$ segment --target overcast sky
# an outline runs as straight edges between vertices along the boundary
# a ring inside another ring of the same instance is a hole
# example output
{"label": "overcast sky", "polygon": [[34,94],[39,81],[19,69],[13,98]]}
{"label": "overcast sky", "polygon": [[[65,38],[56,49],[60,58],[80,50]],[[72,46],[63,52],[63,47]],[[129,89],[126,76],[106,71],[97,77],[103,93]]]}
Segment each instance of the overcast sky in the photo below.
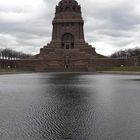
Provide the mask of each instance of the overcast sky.
{"label": "overcast sky", "polygon": [[[126,0],[77,0],[82,7],[82,14],[85,21],[84,30],[85,28],[85,39],[87,42],[95,47],[97,52],[105,55],[109,55],[115,51],[122,49],[129,48],[133,48],[140,45],[140,0],[132,0],[134,1]],[[59,0],[0,0],[0,48],[9,48],[14,49],[18,51],[21,51],[34,54],[39,53],[39,49],[44,45],[50,42],[51,38],[52,26],[52,20],[54,16],[55,10],[55,6],[58,4]]]}

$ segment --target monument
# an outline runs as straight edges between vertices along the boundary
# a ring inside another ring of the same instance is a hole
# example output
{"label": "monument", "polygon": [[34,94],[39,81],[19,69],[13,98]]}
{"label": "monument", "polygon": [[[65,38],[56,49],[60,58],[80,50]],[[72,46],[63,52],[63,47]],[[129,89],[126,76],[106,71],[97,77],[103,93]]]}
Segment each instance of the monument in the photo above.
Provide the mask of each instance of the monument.
{"label": "monument", "polygon": [[51,42],[42,48],[40,50],[39,59],[41,59],[43,63],[42,68],[49,71],[59,71],[63,70],[72,71],[95,71],[95,58],[96,54],[95,50],[92,46],[85,42],[84,33],[84,28],[83,30],[84,22],[82,17],[81,8],[81,7],[76,0],[61,0],[58,5],[59,6],[56,6],[55,16],[52,23],[53,25],[52,38]]}

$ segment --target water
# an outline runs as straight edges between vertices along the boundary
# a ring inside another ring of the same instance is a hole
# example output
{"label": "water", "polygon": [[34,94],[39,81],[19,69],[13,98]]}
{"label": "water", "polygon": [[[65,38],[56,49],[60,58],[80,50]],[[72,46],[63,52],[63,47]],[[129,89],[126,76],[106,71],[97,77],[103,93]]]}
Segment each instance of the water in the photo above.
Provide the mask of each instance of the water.
{"label": "water", "polygon": [[1,75],[0,78],[0,140],[140,140],[140,76],[130,75],[132,76],[124,75],[100,75],[76,73],[75,74],[69,73],[39,73],[37,74],[29,74],[7,75]]}

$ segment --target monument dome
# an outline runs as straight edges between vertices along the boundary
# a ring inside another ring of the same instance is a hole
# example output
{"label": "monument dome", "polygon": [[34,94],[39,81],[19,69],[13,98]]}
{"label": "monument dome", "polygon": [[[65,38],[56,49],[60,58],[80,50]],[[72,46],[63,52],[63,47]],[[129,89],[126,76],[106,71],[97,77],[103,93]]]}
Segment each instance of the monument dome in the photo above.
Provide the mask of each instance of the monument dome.
{"label": "monument dome", "polygon": [[63,12],[70,12],[81,13],[81,8],[79,4],[78,6],[78,2],[74,0],[63,0],[59,2],[58,6],[56,6],[56,12],[57,14]]}

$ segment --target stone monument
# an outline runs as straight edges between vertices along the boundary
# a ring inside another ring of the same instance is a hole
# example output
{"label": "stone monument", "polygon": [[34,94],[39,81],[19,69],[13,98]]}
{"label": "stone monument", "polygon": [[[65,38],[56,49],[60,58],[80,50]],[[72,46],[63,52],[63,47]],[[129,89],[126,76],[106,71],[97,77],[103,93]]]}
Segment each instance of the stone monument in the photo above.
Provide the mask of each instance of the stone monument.
{"label": "stone monument", "polygon": [[61,0],[56,8],[55,16],[52,22],[53,28],[52,34],[52,38],[51,42],[42,48],[40,50],[39,58],[44,62],[46,63],[42,65],[46,70],[53,71],[57,70],[78,71],[95,71],[95,58],[96,54],[95,50],[92,46],[85,42],[83,24],[84,26],[84,22],[82,17],[81,8],[77,1],[73,0]]}

